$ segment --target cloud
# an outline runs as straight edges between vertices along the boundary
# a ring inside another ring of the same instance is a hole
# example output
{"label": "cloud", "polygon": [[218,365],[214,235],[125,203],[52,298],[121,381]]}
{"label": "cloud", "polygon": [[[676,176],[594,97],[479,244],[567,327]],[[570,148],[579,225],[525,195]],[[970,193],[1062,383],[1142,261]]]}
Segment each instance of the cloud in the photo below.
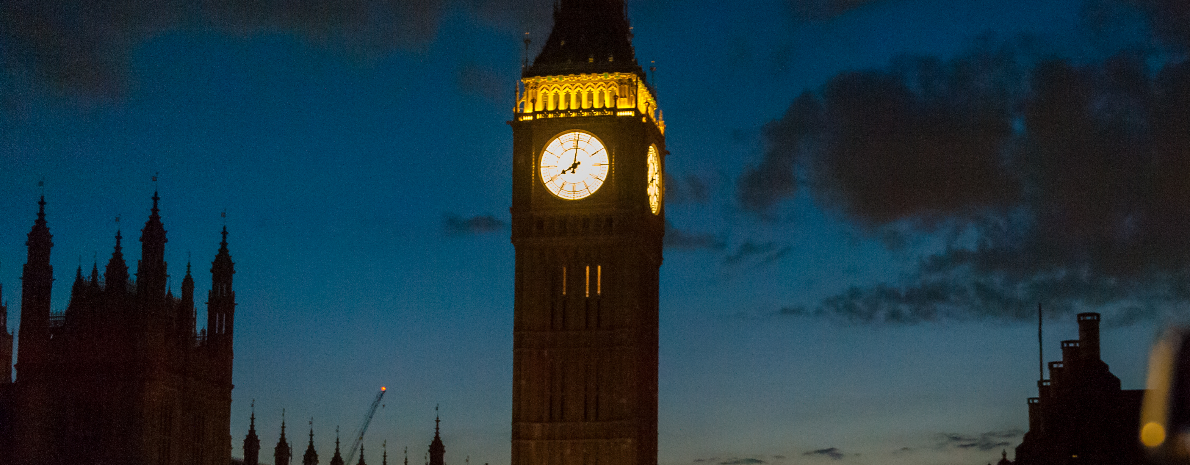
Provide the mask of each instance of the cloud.
{"label": "cloud", "polygon": [[[77,95],[88,96],[118,96],[126,85],[131,50],[145,40],[168,31],[200,29],[239,35],[282,32],[295,34],[308,40],[367,56],[399,49],[416,49],[435,39],[445,10],[455,3],[445,0],[263,0],[209,0],[201,2],[166,0],[151,2],[120,0],[97,2],[82,0],[62,0],[49,2],[27,1],[0,2],[0,68],[8,75],[24,75]],[[550,3],[545,0],[525,1],[501,0],[465,0],[460,3],[480,19],[497,25],[534,26],[533,29],[549,27]]]}
{"label": "cloud", "polygon": [[780,201],[792,198],[796,193],[798,185],[796,163],[807,152],[813,149],[822,132],[821,102],[812,94],[807,92],[795,99],[782,118],[765,125],[762,132],[767,143],[764,157],[759,165],[748,168],[738,181],[737,196],[741,205],[747,210],[766,218],[770,217],[772,208]]}
{"label": "cloud", "polygon": [[806,452],[802,454],[803,456],[816,457],[826,457],[835,460],[841,460],[846,456],[842,451],[835,447],[829,447],[831,448],[820,449]]}
{"label": "cloud", "polygon": [[794,197],[800,173],[823,204],[845,213],[849,219],[870,228],[902,220],[932,222],[956,216],[967,217],[1013,204],[1019,196],[1018,181],[1013,177],[1005,155],[1013,124],[1012,104],[1022,85],[1011,47],[979,49],[949,62],[927,57],[900,57],[886,70],[848,71],[831,78],[819,93],[804,93],[792,102],[782,118],[764,126],[766,149],[762,162],[740,176],[738,198],[745,210],[766,215],[778,202]]}
{"label": "cloud", "polygon": [[511,76],[503,76],[498,70],[472,63],[465,63],[459,69],[456,76],[457,85],[465,92],[480,96],[493,103],[500,103],[505,102],[512,105],[514,99],[508,85],[512,80]]}
{"label": "cloud", "polygon": [[[952,59],[900,56],[883,69],[842,72],[819,89],[797,97],[783,116],[765,126],[763,159],[737,179],[737,201],[743,210],[771,223],[776,209],[804,188],[819,206],[894,250],[925,236],[941,244],[895,281],[851,288],[813,304],[787,307],[779,313],[878,323],[915,323],[954,319],[1031,320],[1040,301],[1053,316],[1088,310],[1103,311],[1109,324],[1129,324],[1171,309],[1190,296],[1190,241],[1190,149],[1190,61],[1174,52],[1125,50],[1096,61],[1076,63],[1035,52],[1022,44],[984,39]],[[1137,1],[1151,12],[1181,15],[1187,7],[1156,1]]]}
{"label": "cloud", "polygon": [[828,20],[868,4],[876,3],[881,0],[786,0],[786,3],[795,17],[803,19],[816,20]]}
{"label": "cloud", "polygon": [[449,235],[457,236],[468,235],[483,234],[507,231],[509,227],[508,223],[493,216],[489,215],[481,215],[468,218],[463,218],[454,214],[445,214],[443,221],[443,230]]}
{"label": "cloud", "polygon": [[747,262],[758,264],[758,265],[771,263],[785,256],[792,250],[791,246],[781,244],[774,242],[767,242],[757,243],[749,240],[737,247],[735,251],[727,255],[723,261],[723,265],[735,265]]}
{"label": "cloud", "polygon": [[1023,436],[1024,432],[1016,429],[1009,430],[986,432],[976,436],[948,433],[941,433],[936,436],[936,450],[969,449],[984,451],[1011,447],[1012,443]]}
{"label": "cloud", "polygon": [[716,235],[709,233],[690,232],[676,228],[667,223],[667,226],[664,238],[664,247],[677,250],[721,250],[726,247],[726,243],[724,239]]}
{"label": "cloud", "polygon": [[710,199],[713,188],[714,180],[706,179],[693,174],[687,174],[683,176],[674,176],[667,172],[664,176],[665,202],[670,205],[687,203],[706,204]]}
{"label": "cloud", "polygon": [[735,458],[719,462],[719,465],[754,465],[766,463],[764,460],[753,458]]}
{"label": "cloud", "polygon": [[1123,0],[1122,3],[1133,5],[1139,8],[1145,13],[1150,25],[1158,38],[1184,52],[1190,49],[1190,3],[1183,0]]}

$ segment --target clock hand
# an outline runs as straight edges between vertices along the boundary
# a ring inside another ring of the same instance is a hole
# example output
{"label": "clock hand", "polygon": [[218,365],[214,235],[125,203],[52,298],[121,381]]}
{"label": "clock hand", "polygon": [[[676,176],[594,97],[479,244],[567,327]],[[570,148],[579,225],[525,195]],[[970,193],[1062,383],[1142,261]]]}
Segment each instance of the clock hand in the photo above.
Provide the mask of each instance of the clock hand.
{"label": "clock hand", "polygon": [[575,153],[573,163],[571,166],[572,175],[573,173],[573,168],[578,165],[577,154],[578,156],[579,148],[579,139],[576,135],[575,139],[575,145],[574,149]]}

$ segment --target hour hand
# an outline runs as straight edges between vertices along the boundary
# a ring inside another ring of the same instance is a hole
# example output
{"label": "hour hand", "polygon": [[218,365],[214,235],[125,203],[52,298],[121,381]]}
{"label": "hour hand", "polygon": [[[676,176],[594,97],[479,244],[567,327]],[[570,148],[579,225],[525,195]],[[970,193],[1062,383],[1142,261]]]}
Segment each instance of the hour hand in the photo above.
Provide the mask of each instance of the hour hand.
{"label": "hour hand", "polygon": [[574,174],[576,169],[581,163],[581,161],[580,161],[575,160],[571,166],[561,171],[563,172],[560,173],[564,174],[568,171],[572,174]]}

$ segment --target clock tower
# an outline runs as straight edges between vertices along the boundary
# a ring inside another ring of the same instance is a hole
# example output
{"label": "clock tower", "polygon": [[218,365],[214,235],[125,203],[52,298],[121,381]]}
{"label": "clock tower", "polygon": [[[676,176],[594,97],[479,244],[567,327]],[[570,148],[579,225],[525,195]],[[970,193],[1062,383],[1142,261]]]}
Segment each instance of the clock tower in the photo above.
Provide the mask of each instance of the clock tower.
{"label": "clock tower", "polygon": [[561,0],[555,5],[553,30],[534,61],[525,63],[511,125],[513,130],[512,239],[516,252],[514,316],[514,370],[511,465],[657,465],[658,291],[664,229],[663,181],[665,149],[664,126],[652,87],[635,58],[624,0]]}

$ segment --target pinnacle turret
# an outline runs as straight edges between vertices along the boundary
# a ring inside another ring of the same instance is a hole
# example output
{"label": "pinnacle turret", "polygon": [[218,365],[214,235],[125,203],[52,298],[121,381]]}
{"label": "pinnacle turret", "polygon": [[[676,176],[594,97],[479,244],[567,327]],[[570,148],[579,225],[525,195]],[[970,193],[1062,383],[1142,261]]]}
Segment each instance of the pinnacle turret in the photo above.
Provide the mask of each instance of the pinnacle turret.
{"label": "pinnacle turret", "polygon": [[344,460],[341,455],[340,450],[340,444],[339,431],[337,426],[336,431],[336,441],[335,450],[330,465],[344,465]]}
{"label": "pinnacle turret", "polygon": [[18,353],[18,382],[23,378],[39,377],[41,366],[48,358],[50,299],[53,277],[53,270],[50,264],[50,252],[53,245],[45,216],[45,200],[43,195],[38,202],[39,209],[35,223],[28,235],[27,245],[28,249],[27,261],[23,267],[20,324],[17,336],[20,340],[20,349]]}
{"label": "pinnacle turret", "polygon": [[121,231],[117,230],[115,237],[116,241],[112,255],[106,267],[104,278],[106,290],[110,293],[120,293],[125,292],[129,278],[128,269],[122,253],[122,238]]}
{"label": "pinnacle turret", "polygon": [[254,400],[252,406],[252,413],[250,419],[250,429],[244,440],[243,446],[244,454],[244,465],[258,465],[260,445],[260,441],[255,430],[254,423],[255,418],[254,413]]}
{"label": "pinnacle turret", "polygon": [[274,458],[275,458],[274,465],[289,465],[291,456],[291,449],[286,439],[285,432],[285,414],[283,409],[280,437],[276,446],[275,445]]}
{"label": "pinnacle turret", "polygon": [[318,456],[313,443],[313,432],[312,423],[313,419],[311,417],[310,424],[309,441],[307,449],[304,454],[303,459],[303,465],[317,465],[318,461]]}
{"label": "pinnacle turret", "polygon": [[444,458],[445,448],[440,436],[439,427],[440,419],[436,412],[435,427],[435,435],[429,447],[429,465],[445,465]]}
{"label": "pinnacle turret", "polygon": [[141,259],[138,265],[137,275],[138,293],[143,302],[148,302],[165,294],[166,278],[166,265],[164,261],[164,248],[167,241],[166,232],[160,219],[158,204],[160,197],[154,192],[150,218],[146,222],[141,234],[142,250]]}
{"label": "pinnacle turret", "polygon": [[181,289],[180,311],[177,318],[179,319],[177,327],[180,334],[184,336],[187,341],[193,336],[196,326],[196,315],[194,303],[194,280],[191,274],[191,264],[187,263],[185,275],[182,282]]}
{"label": "pinnacle turret", "polygon": [[234,263],[229,254],[227,238],[228,233],[225,225],[222,230],[222,240],[218,251],[211,268],[212,278],[212,286],[208,298],[208,319],[207,328],[209,341],[217,347],[230,348],[234,323],[235,295],[233,288]]}
{"label": "pinnacle turret", "polygon": [[27,263],[39,263],[44,262],[48,265],[50,250],[53,246],[52,239],[52,234],[50,234],[45,216],[45,207],[46,203],[43,195],[38,202],[39,210],[33,227],[27,236],[28,256]]}

